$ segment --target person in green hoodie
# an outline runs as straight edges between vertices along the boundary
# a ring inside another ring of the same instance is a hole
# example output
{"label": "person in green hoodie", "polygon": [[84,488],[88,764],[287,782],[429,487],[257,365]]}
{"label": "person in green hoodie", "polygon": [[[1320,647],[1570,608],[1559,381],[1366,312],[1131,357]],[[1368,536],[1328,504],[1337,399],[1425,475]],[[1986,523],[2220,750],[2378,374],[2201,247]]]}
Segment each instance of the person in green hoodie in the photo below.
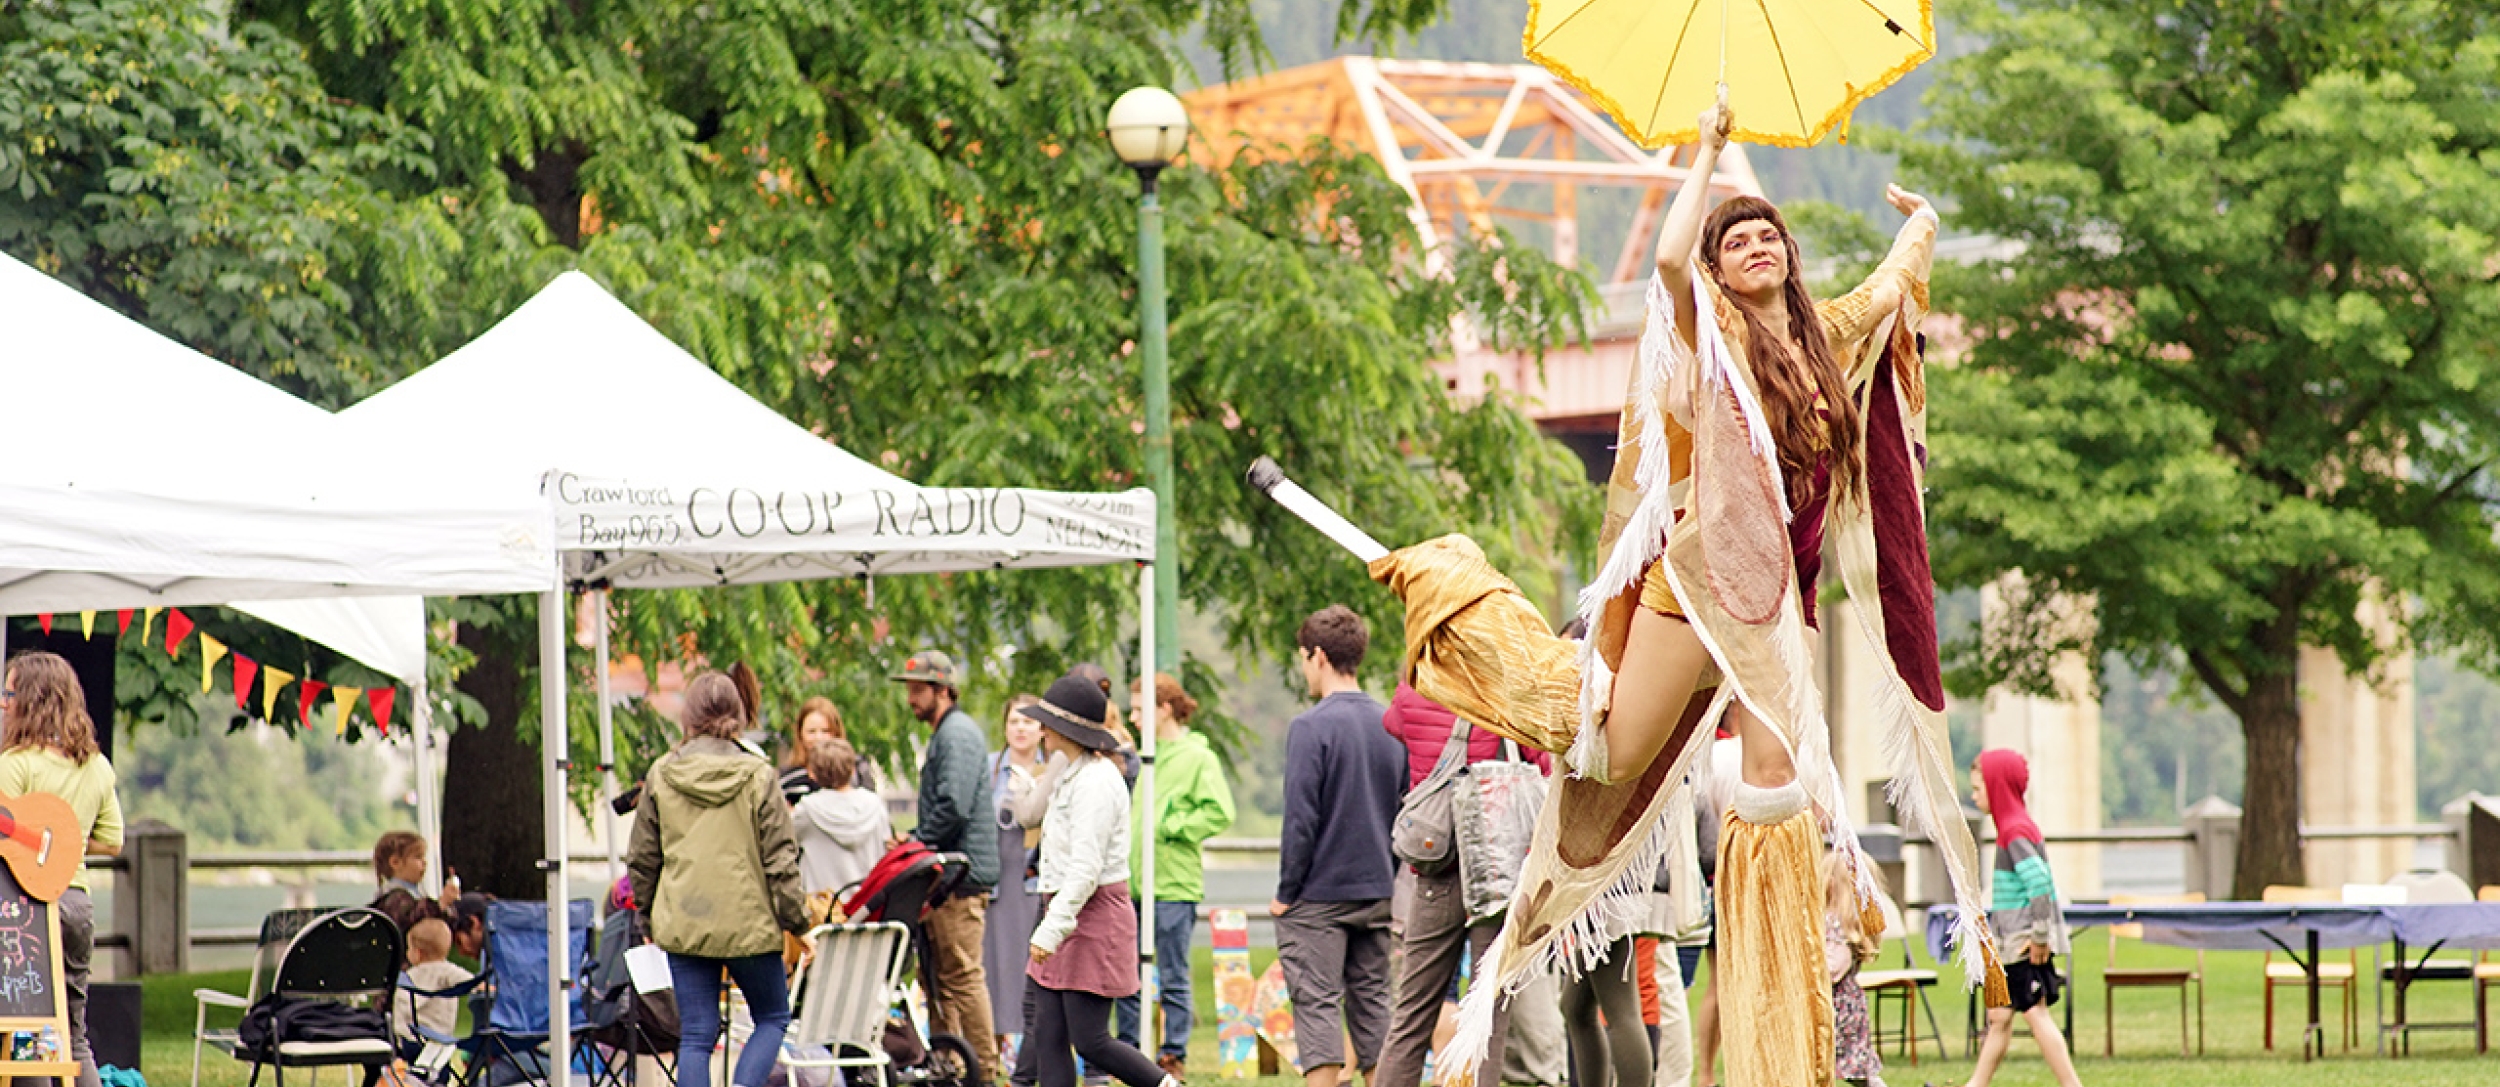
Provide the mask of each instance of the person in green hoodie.
{"label": "person in green hoodie", "polygon": [[[1219,759],[1206,738],[1187,726],[1199,707],[1173,676],[1156,673],[1154,803],[1136,805],[1132,837],[1132,886],[1145,886],[1144,847],[1151,819],[1155,841],[1153,896],[1158,990],[1164,1018],[1158,1063],[1171,1076],[1182,1077],[1193,1018],[1191,958],[1195,916],[1204,891],[1202,844],[1233,826],[1237,812]],[[1140,1000],[1132,995],[1116,1002],[1119,1039],[1140,1049]],[[1142,704],[1142,690],[1132,687],[1132,708]],[[1142,714],[1133,714],[1142,729]]]}
{"label": "person in green hoodie", "polygon": [[798,848],[772,763],[736,740],[749,722],[737,685],[721,672],[705,672],[687,685],[682,716],[684,740],[652,766],[637,809],[627,860],[634,902],[654,942],[667,954],[681,1018],[677,1087],[709,1087],[709,1058],[720,1031],[721,988],[724,971],[743,995],[755,1026],[732,1072],[732,1087],[762,1087],[778,1059],[791,1012],[782,961],[783,933],[803,934],[807,927]]}

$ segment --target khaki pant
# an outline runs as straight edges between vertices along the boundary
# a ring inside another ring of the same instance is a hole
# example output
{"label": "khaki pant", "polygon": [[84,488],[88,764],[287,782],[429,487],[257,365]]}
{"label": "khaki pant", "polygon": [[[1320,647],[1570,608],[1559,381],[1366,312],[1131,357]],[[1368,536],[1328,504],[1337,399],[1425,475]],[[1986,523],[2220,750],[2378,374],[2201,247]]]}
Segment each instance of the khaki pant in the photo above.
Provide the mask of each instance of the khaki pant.
{"label": "khaki pant", "polygon": [[923,980],[933,1002],[932,1029],[940,1033],[951,1033],[965,1040],[982,1062],[977,1080],[985,1083],[996,1077],[997,1047],[983,963],[983,944],[987,893],[952,898],[930,911],[924,923],[931,946],[931,960]]}
{"label": "khaki pant", "polygon": [[1389,1011],[1389,903],[1388,899],[1347,902],[1307,901],[1295,903],[1275,922],[1278,956],[1289,990],[1300,1071],[1347,1063],[1345,1038],[1351,1033],[1355,1069],[1368,1075],[1378,1063],[1388,1029]]}
{"label": "khaki pant", "polygon": [[[1446,996],[1465,956],[1472,953],[1478,962],[1497,934],[1497,924],[1469,925],[1456,866],[1437,875],[1415,875],[1400,886],[1413,885],[1400,943],[1402,951],[1389,1031],[1373,1087],[1417,1087]],[[1506,1002],[1496,1007],[1491,1044],[1477,1074],[1478,1087],[1496,1087],[1500,1083],[1508,1021]]]}

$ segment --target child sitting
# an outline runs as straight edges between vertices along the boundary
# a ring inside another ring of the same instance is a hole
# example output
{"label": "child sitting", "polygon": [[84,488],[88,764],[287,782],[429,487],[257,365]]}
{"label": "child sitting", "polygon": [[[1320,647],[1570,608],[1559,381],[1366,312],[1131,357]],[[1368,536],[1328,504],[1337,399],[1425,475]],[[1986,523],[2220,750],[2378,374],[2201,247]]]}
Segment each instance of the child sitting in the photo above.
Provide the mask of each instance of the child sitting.
{"label": "child sitting", "polygon": [[[441,991],[472,979],[472,972],[447,960],[452,943],[451,928],[438,917],[420,920],[406,934],[407,986],[423,991]],[[419,997],[403,988],[397,995],[393,1021],[402,1040],[409,1042],[450,1039],[457,1028],[459,1000],[451,996]]]}

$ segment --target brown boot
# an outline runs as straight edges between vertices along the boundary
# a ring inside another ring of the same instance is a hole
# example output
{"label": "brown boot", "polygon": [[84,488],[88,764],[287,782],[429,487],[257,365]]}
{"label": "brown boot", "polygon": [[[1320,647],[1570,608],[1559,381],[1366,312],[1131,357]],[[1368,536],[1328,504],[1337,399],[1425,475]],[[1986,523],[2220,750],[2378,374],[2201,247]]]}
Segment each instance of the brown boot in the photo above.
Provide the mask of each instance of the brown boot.
{"label": "brown boot", "polygon": [[1185,1079],[1185,1062],[1183,1058],[1177,1055],[1166,1054],[1158,1057],[1157,1064],[1166,1074],[1176,1079]]}

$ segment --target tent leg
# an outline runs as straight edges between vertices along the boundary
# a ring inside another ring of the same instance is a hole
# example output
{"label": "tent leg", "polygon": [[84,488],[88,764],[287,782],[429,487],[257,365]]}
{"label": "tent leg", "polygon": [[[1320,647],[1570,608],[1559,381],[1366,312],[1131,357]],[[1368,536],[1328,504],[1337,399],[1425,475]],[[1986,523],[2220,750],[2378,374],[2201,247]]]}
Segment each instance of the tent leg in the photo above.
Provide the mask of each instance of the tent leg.
{"label": "tent leg", "polygon": [[411,683],[414,752],[415,802],[419,833],[425,838],[430,862],[421,886],[428,896],[439,895],[442,885],[443,857],[440,838],[440,795],[435,770],[438,761],[433,748],[432,705],[428,681],[422,675]]}
{"label": "tent leg", "polygon": [[1141,987],[1139,1003],[1139,1049],[1159,1052],[1160,1036],[1154,1029],[1156,1011],[1160,1007],[1159,974],[1156,958],[1155,854],[1160,810],[1156,802],[1155,784],[1156,716],[1159,707],[1155,696],[1156,594],[1156,570],[1152,563],[1139,564],[1140,629],[1136,710],[1138,715],[1140,771],[1137,794],[1147,803],[1146,831],[1142,836],[1142,887],[1137,888],[1141,923],[1139,927]]}
{"label": "tent leg", "polygon": [[565,1060],[570,1051],[568,990],[571,983],[568,945],[566,806],[568,802],[566,765],[569,749],[566,696],[565,592],[560,589],[540,593],[539,614],[543,773],[545,795],[547,899],[550,1084],[565,1083],[554,1061]]}
{"label": "tent leg", "polygon": [[614,802],[618,794],[615,760],[610,666],[610,589],[597,590],[594,624],[596,715],[601,782],[601,832],[607,866],[605,879],[611,888],[622,877],[618,823]]}

